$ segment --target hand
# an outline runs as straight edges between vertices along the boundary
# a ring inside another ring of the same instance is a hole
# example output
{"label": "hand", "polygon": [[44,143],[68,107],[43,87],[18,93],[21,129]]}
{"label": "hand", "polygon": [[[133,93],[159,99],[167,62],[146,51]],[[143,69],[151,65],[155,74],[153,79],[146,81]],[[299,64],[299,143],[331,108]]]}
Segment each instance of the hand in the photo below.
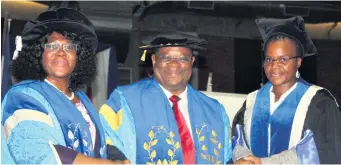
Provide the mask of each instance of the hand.
{"label": "hand", "polygon": [[250,160],[246,160],[242,158],[242,159],[237,160],[235,163],[236,164],[254,164],[254,162]]}
{"label": "hand", "polygon": [[124,160],[123,163],[124,164],[130,164],[132,163],[128,160]]}
{"label": "hand", "polygon": [[120,160],[116,161],[112,161],[115,162],[112,164],[131,164],[129,160],[125,160],[121,161]]}
{"label": "hand", "polygon": [[78,153],[73,163],[71,164],[130,164],[130,161],[128,160],[122,160],[124,161],[119,160],[115,160],[115,161],[104,159],[98,158],[94,158],[86,156],[80,153]]}
{"label": "hand", "polygon": [[257,157],[253,156],[248,156],[243,158],[246,160],[248,160],[254,162],[254,164],[262,164],[261,159]]}

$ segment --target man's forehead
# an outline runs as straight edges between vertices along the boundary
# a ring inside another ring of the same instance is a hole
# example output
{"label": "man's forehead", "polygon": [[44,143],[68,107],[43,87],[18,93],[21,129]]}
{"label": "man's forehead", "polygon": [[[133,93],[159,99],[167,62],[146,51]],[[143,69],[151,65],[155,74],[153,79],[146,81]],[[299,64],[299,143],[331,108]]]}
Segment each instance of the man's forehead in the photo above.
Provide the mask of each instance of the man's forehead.
{"label": "man's forehead", "polygon": [[179,47],[173,46],[175,47],[171,46],[173,47],[165,47],[159,48],[157,49],[157,53],[164,53],[173,52],[177,52],[185,54],[192,54],[192,50],[188,48],[184,47],[177,46]]}

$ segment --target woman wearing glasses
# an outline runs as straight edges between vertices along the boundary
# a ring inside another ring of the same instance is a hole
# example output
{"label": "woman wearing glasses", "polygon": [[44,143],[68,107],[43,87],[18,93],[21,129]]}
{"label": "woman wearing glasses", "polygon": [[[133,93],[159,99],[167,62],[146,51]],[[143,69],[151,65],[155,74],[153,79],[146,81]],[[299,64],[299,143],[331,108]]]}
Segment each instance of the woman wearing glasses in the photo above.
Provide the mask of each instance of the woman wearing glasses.
{"label": "woman wearing glasses", "polygon": [[[5,97],[2,103],[2,127],[8,150],[2,151],[9,153],[16,164],[76,164],[83,163],[90,164],[94,163],[98,164],[103,163],[109,164],[114,162],[107,160],[104,132],[97,112],[89,99],[81,89],[92,82],[96,72],[96,60],[95,53],[98,42],[94,27],[88,19],[78,11],[67,8],[52,8],[38,16],[37,20],[28,22],[25,26],[21,37],[17,37],[16,50],[12,64],[12,75],[20,82],[12,87]],[[122,161],[117,163],[127,163]]]}
{"label": "woman wearing glasses", "polygon": [[234,136],[233,157],[234,163],[267,164],[298,164],[341,163],[341,114],[337,102],[328,90],[318,86],[310,84],[299,77],[298,70],[304,57],[317,54],[316,48],[311,40],[307,35],[304,28],[304,22],[302,17],[294,17],[287,19],[258,19],[256,22],[260,30],[264,45],[263,49],[265,58],[263,62],[264,70],[269,81],[268,83],[258,90],[249,94],[246,101],[241,109],[234,118],[233,126],[235,131]]}

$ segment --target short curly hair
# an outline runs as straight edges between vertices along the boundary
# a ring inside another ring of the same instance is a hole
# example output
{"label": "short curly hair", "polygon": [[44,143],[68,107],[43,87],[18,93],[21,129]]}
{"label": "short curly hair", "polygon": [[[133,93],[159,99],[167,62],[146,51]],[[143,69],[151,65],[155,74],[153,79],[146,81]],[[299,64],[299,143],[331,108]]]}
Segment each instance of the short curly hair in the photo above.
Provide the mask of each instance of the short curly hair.
{"label": "short curly hair", "polygon": [[[25,80],[40,80],[42,81],[46,78],[47,74],[43,67],[42,62],[43,49],[41,45],[47,42],[48,37],[52,34],[50,33],[41,38],[35,42],[23,47],[18,56],[10,65],[10,70],[15,78],[19,82]],[[57,32],[61,34],[68,39],[75,43],[79,45],[77,52],[77,60],[76,65],[73,71],[70,76],[68,89],[72,91],[75,91],[83,88],[87,85],[91,84],[95,77],[97,72],[96,61],[97,60],[96,56],[93,52],[91,44],[89,41],[86,41],[76,35],[76,34],[64,31]]]}

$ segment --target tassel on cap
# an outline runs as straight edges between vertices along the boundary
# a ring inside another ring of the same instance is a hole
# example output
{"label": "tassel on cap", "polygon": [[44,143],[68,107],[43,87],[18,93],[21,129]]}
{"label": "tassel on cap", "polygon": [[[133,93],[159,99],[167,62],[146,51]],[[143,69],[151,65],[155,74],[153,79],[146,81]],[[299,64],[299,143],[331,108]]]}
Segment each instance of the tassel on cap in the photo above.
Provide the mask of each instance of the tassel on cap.
{"label": "tassel on cap", "polygon": [[141,57],[141,61],[145,61],[147,52],[147,50],[144,50],[143,55]]}

